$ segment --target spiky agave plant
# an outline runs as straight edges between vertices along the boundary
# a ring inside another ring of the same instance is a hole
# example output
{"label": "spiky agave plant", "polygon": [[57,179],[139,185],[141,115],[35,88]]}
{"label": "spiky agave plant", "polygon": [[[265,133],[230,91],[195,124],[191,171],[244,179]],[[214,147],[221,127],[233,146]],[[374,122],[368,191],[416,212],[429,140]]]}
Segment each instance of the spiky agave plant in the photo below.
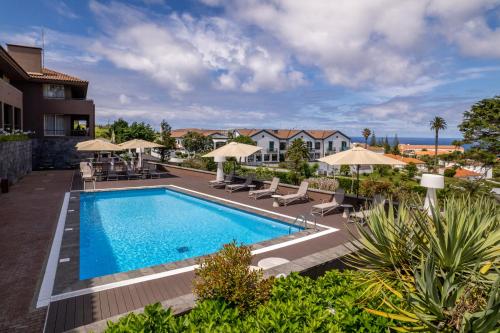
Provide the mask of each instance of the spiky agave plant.
{"label": "spiky agave plant", "polygon": [[[442,211],[437,208],[432,208],[432,216],[428,216],[427,212],[417,209],[406,203],[401,204],[396,217],[391,204],[388,211],[376,209],[370,214],[366,228],[357,224],[358,240],[357,245],[358,251],[349,257],[348,263],[362,270],[368,271],[368,289],[375,289],[383,293],[389,292],[406,301],[404,308],[391,307],[399,312],[398,318],[391,314],[369,309],[372,313],[415,324],[415,318],[424,325],[417,329],[436,330],[457,330],[467,326],[467,316],[472,316],[479,323],[488,313],[479,302],[468,311],[458,311],[473,290],[477,299],[490,293],[498,276],[498,269],[500,249],[500,221],[499,206],[493,201],[487,198],[473,199],[465,197],[445,200]],[[398,280],[402,289],[395,290]],[[386,296],[385,303],[390,304]]]}

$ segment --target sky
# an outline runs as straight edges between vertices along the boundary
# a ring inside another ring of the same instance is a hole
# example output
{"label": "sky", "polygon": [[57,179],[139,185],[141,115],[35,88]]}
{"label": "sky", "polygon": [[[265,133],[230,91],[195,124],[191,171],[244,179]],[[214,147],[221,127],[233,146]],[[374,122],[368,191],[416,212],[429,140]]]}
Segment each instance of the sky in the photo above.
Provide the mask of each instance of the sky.
{"label": "sky", "polygon": [[27,1],[3,0],[0,15],[0,42],[41,46],[43,29],[46,67],[80,77],[90,82],[88,96],[95,101],[97,123],[106,124],[121,117],[129,121],[145,121],[157,128],[163,118],[174,128],[189,127],[214,128],[281,128],[336,129],[353,136],[359,136],[363,128],[368,127],[379,136],[426,137],[433,135],[428,122],[435,116],[442,116],[448,123],[448,129],[442,133],[442,137],[459,137],[458,125],[464,111],[477,101],[500,94],[500,0],[310,0],[306,1],[280,0],[141,0],[121,1],[47,0]]}

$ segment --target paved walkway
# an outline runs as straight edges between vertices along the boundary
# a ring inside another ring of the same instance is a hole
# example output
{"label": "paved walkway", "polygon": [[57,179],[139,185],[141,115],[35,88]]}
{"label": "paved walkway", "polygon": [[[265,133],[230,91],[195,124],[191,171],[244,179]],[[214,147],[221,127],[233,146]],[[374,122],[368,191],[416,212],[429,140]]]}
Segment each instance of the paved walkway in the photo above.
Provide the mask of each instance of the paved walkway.
{"label": "paved walkway", "polygon": [[10,188],[10,193],[0,195],[0,332],[38,332],[42,331],[46,313],[46,308],[35,310],[34,305],[37,289],[43,275],[43,271],[65,192],[69,190],[72,182],[73,171],[38,171],[32,173]]}

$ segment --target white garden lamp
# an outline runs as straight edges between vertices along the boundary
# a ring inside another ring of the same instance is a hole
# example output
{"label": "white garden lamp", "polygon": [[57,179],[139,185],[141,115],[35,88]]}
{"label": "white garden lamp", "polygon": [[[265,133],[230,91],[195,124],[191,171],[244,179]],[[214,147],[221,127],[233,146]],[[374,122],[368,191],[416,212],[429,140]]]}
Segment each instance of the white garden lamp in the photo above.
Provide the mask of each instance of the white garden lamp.
{"label": "white garden lamp", "polygon": [[224,180],[223,163],[224,161],[225,163],[226,159],[224,156],[216,156],[215,155],[214,160],[217,164],[217,168],[216,181],[222,181]]}
{"label": "white garden lamp", "polygon": [[437,199],[436,193],[436,189],[444,189],[444,176],[435,174],[423,174],[421,180],[420,185],[427,188],[427,193],[425,199],[424,205],[424,209],[427,210],[429,215],[432,215],[431,207],[436,207]]}

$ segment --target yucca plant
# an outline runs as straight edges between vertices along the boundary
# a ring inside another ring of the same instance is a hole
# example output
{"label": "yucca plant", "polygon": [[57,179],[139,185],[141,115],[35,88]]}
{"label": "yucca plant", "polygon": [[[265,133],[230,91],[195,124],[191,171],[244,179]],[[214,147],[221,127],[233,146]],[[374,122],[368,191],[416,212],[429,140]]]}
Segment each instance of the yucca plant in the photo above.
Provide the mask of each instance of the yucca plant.
{"label": "yucca plant", "polygon": [[391,293],[406,301],[406,307],[394,309],[400,312],[397,319],[394,314],[382,313],[374,309],[367,309],[372,313],[411,323],[413,327],[399,327],[400,330],[455,331],[466,331],[471,327],[488,327],[483,319],[494,314],[487,309],[498,309],[498,295],[492,295],[494,288],[498,294],[498,269],[500,249],[500,210],[495,202],[487,198],[472,199],[465,197],[445,199],[442,212],[439,208],[433,208],[431,217],[427,212],[407,203],[402,203],[396,212],[391,204],[387,212],[381,207],[375,209],[368,219],[366,226],[356,225],[358,241],[353,243],[359,250],[348,258],[348,263],[362,270],[369,271],[368,289],[383,293]]}

